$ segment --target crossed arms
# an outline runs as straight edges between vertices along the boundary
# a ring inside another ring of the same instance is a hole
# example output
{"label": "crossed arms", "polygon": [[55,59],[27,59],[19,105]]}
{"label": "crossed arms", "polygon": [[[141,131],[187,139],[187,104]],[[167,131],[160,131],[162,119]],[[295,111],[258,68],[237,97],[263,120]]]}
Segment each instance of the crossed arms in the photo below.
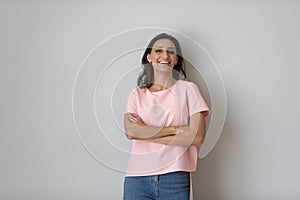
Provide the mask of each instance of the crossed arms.
{"label": "crossed arms", "polygon": [[178,127],[174,126],[162,127],[150,126],[144,123],[142,119],[137,115],[130,113],[125,113],[124,119],[124,123],[125,131],[126,135],[129,140],[143,140],[163,144],[169,145],[186,146],[190,146],[192,145],[197,146],[201,146],[204,140],[206,131],[205,116],[204,112],[199,112],[194,114],[190,117],[189,126],[184,126]]}

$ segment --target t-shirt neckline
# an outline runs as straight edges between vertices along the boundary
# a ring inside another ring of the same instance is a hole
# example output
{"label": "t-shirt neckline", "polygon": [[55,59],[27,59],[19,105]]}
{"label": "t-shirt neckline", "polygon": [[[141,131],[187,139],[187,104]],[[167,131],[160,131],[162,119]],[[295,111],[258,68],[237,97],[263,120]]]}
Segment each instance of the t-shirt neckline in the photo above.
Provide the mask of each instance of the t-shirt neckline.
{"label": "t-shirt neckline", "polygon": [[160,93],[171,90],[173,88],[177,85],[180,80],[177,80],[172,86],[166,89],[158,91],[153,91],[153,92],[148,89],[150,88],[147,88],[147,91],[151,93]]}

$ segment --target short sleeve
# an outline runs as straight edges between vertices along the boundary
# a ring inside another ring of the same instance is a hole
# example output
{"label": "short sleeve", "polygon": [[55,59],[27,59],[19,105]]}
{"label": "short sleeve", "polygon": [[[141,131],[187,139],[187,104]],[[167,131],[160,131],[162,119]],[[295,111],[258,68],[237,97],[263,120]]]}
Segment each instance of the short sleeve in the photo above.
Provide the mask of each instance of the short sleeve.
{"label": "short sleeve", "polygon": [[137,114],[137,89],[135,89],[137,88],[133,89],[129,95],[127,100],[127,104],[125,113],[133,113]]}
{"label": "short sleeve", "polygon": [[189,82],[188,95],[188,102],[189,116],[190,116],[198,112],[204,112],[205,116],[208,116],[210,111],[198,88],[198,87],[195,83],[191,82]]}

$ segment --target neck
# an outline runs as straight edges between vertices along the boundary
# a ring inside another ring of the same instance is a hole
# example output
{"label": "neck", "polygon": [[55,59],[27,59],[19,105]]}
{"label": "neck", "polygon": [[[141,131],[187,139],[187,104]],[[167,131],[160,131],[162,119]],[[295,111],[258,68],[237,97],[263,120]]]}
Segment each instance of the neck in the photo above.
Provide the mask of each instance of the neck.
{"label": "neck", "polygon": [[154,73],[154,81],[153,85],[155,85],[161,87],[161,89],[165,89],[170,87],[177,81],[173,78],[172,73],[166,73],[168,74],[160,73]]}

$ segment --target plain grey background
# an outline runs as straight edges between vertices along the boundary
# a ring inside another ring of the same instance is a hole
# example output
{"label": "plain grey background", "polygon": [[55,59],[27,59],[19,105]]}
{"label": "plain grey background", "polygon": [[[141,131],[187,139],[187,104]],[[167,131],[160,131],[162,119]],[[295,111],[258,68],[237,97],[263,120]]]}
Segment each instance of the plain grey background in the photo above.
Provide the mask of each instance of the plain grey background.
{"label": "plain grey background", "polygon": [[122,199],[122,183],[124,174],[101,164],[90,155],[81,144],[74,127],[72,111],[72,87],[78,68],[89,52],[98,44],[114,34],[134,28],[148,26],[168,27],[182,32],[191,36],[204,46],[217,64],[224,80],[227,96],[227,114],[224,128],[220,138],[212,152],[198,163],[198,171],[193,175],[194,195],[195,199],[214,200],[239,200],[300,199],[299,122],[299,77],[300,27],[300,3],[296,1],[178,1],[110,1],[0,1],[0,39],[1,91],[0,170],[0,199],[73,199]]}

